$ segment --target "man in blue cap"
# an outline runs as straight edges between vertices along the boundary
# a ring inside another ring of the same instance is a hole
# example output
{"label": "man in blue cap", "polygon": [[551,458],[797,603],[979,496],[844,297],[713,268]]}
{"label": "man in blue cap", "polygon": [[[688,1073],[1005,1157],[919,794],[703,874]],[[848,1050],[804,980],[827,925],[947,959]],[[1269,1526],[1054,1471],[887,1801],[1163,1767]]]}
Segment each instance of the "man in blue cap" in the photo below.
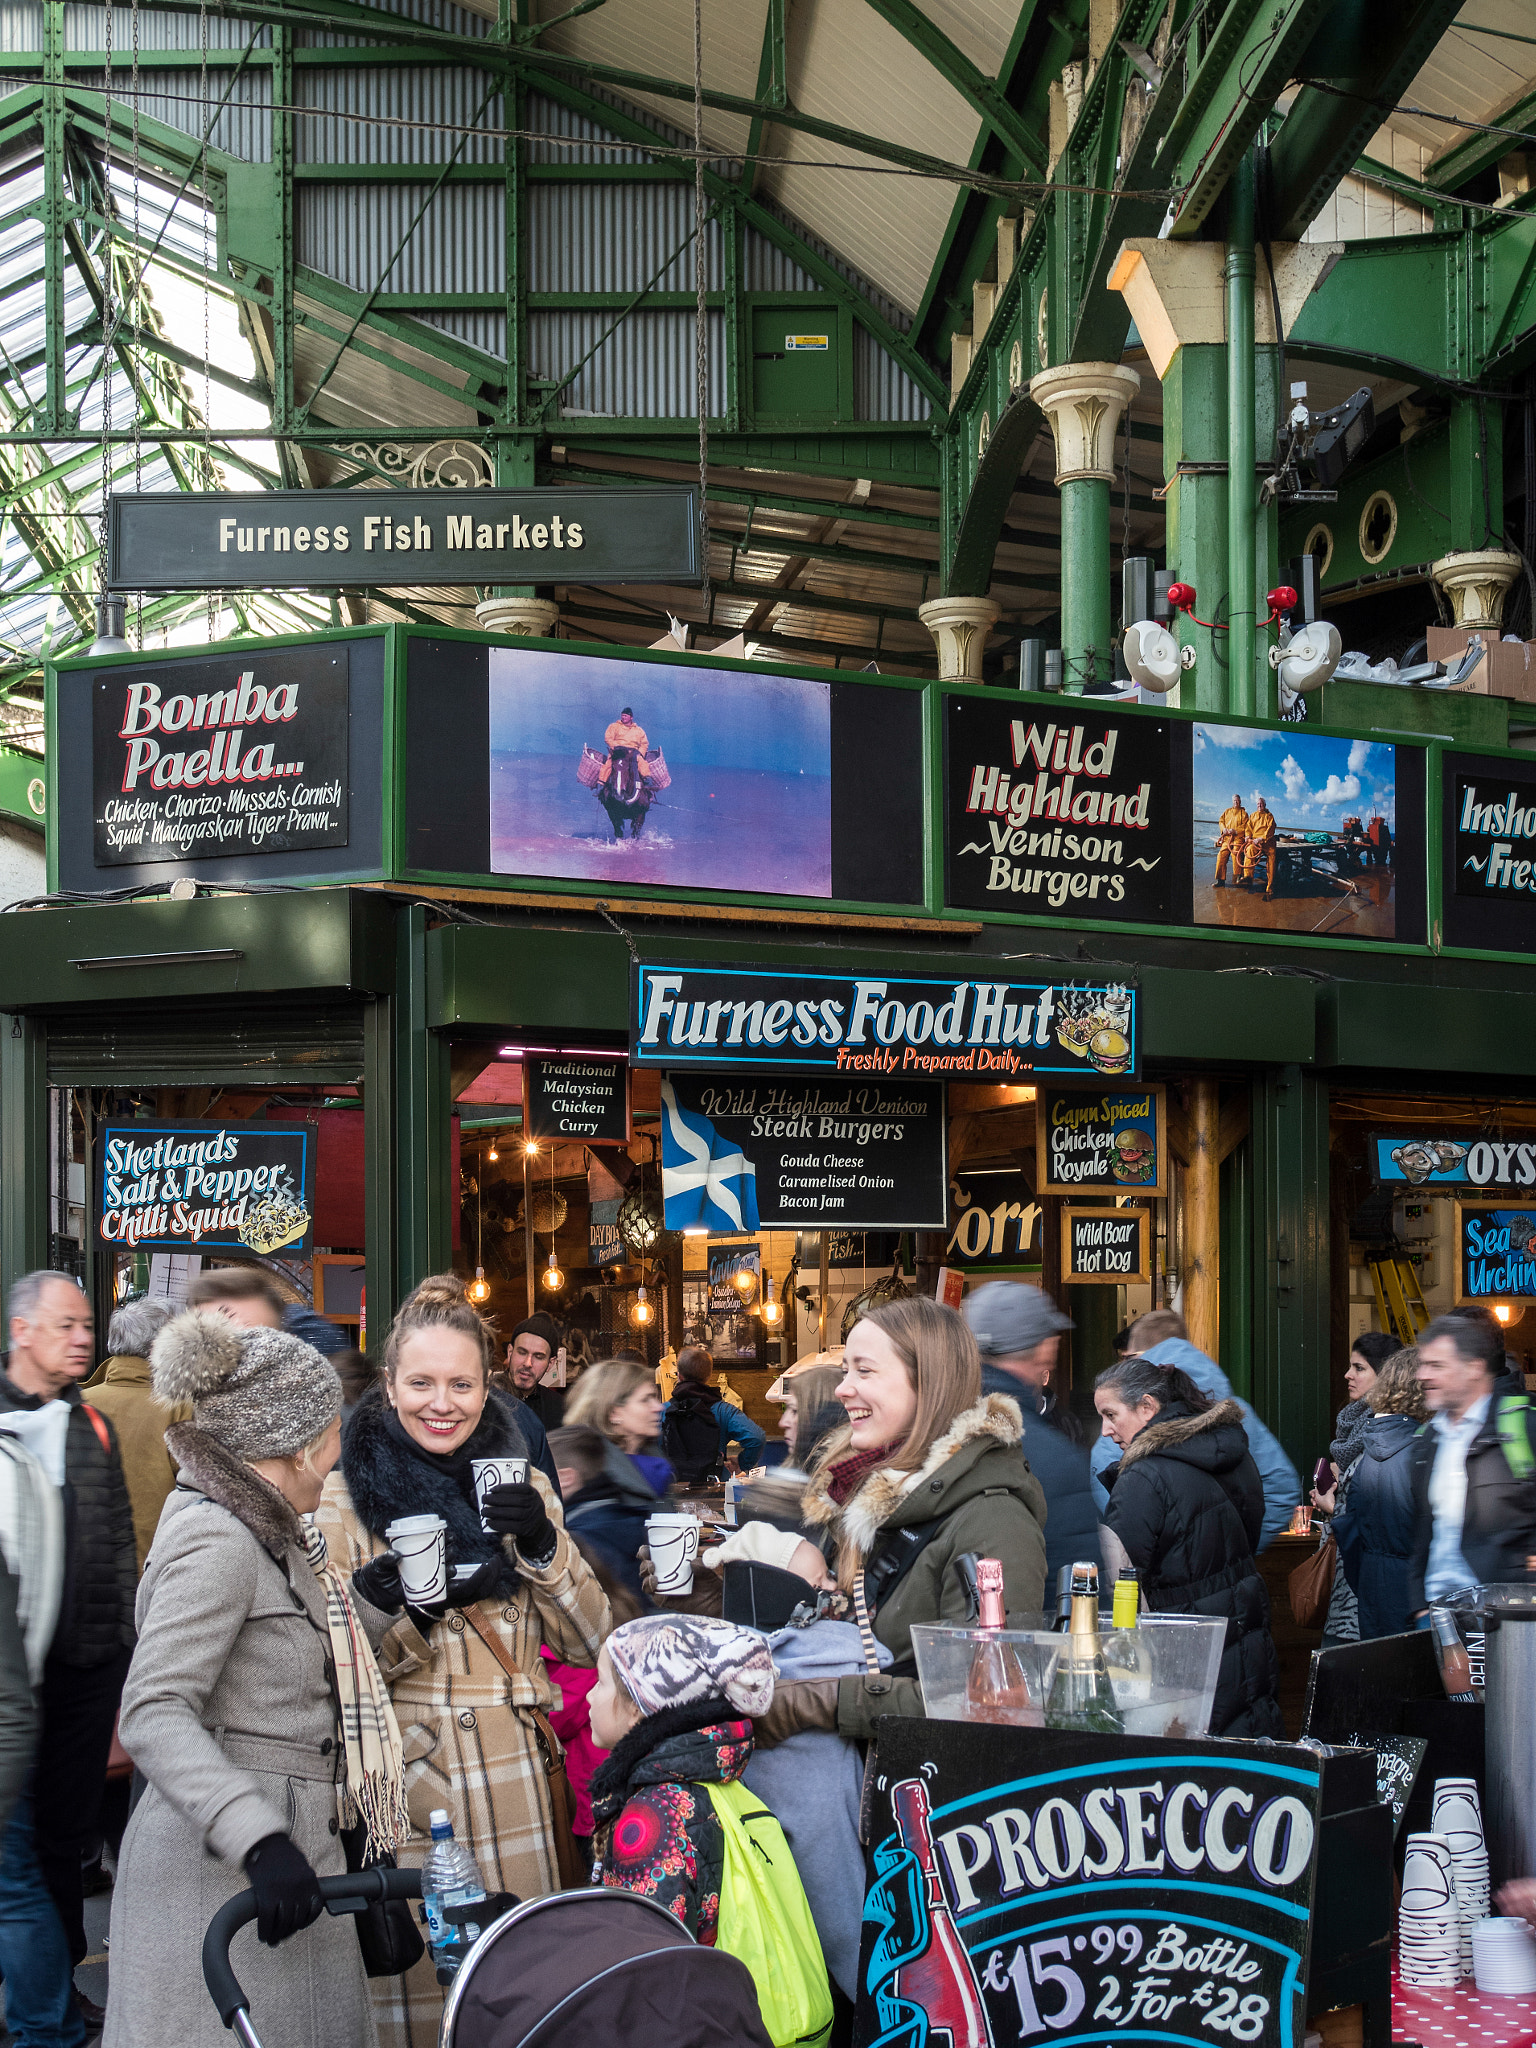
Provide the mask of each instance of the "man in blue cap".
{"label": "man in blue cap", "polygon": [[1020,1282],[997,1281],[984,1284],[966,1297],[962,1311],[981,1352],[983,1394],[1003,1393],[1018,1404],[1024,1429],[1023,1452],[1046,1497],[1047,1591],[1054,1587],[1059,1570],[1080,1561],[1100,1561],[1099,1517],[1091,1491],[1088,1455],[1059,1428],[1046,1390],[1059,1351],[1060,1334],[1073,1326],[1038,1287]]}

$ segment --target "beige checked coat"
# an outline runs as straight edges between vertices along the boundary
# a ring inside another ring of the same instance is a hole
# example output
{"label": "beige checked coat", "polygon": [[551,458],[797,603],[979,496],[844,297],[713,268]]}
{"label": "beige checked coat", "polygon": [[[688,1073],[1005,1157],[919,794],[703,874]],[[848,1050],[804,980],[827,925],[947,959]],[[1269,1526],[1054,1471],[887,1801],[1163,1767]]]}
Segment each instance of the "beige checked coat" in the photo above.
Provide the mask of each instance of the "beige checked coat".
{"label": "beige checked coat", "polygon": [[[545,1644],[560,1661],[589,1668],[611,1624],[607,1599],[564,1530],[561,1505],[542,1473],[529,1473],[559,1533],[553,1559],[540,1571],[518,1557],[523,1585],[511,1599],[480,1602],[474,1612],[494,1633],[520,1675],[513,1681],[460,1611],[452,1610],[424,1637],[408,1617],[392,1624],[376,1648],[401,1730],[413,1839],[398,1855],[402,1867],[420,1866],[430,1846],[428,1813],[439,1806],[450,1812],[457,1839],[472,1848],[488,1891],[506,1890],[526,1900],[560,1888],[550,1833],[545,1766],[529,1708],[549,1709],[560,1703],[539,1651]],[[436,2048],[444,1998],[429,1957],[405,1977],[370,1980],[381,2048]],[[330,1475],[317,1519],[335,1560],[353,1570],[388,1547],[362,1524],[339,1468]]]}

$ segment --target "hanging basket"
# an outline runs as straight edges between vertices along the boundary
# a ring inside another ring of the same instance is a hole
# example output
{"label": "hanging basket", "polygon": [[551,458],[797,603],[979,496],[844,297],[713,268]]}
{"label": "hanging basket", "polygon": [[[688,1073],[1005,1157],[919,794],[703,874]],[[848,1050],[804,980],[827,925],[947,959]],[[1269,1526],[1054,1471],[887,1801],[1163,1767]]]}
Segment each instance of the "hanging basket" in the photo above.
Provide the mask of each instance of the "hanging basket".
{"label": "hanging basket", "polygon": [[626,1197],[620,1206],[617,1218],[617,1228],[626,1247],[637,1257],[647,1258],[655,1256],[667,1235],[662,1208],[654,1195],[637,1190]]}
{"label": "hanging basket", "polygon": [[[530,1197],[533,1230],[537,1234],[552,1235],[562,1227],[566,1219],[568,1208],[566,1198],[557,1191],[535,1190]],[[517,1223],[520,1228],[524,1222],[525,1206],[520,1204],[517,1215]]]}

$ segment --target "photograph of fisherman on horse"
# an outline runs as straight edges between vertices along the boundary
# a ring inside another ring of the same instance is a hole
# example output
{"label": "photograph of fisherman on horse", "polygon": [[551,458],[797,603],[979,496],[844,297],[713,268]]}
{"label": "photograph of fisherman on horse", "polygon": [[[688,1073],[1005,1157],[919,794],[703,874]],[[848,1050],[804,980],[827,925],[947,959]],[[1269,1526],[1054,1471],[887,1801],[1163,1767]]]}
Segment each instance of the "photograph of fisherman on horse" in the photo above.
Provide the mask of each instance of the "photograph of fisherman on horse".
{"label": "photograph of fisherman on horse", "polygon": [[660,748],[651,754],[645,729],[636,722],[632,706],[625,706],[604,731],[605,757],[585,743],[578,776],[590,788],[606,812],[616,841],[623,841],[627,821],[631,840],[640,838],[648,812],[657,795],[671,784]]}

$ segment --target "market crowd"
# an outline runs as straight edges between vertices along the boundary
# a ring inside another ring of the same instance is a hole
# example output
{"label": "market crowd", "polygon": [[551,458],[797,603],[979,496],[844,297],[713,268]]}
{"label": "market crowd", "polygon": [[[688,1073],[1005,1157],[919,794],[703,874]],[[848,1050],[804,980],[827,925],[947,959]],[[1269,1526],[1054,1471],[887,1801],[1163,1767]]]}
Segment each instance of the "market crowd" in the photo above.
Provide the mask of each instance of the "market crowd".
{"label": "market crowd", "polygon": [[[0,1395],[0,1950],[7,2022],[20,2048],[75,2048],[103,2028],[107,2048],[214,2047],[224,2032],[201,1981],[200,1942],[219,1905],[249,1887],[258,1913],[239,1968],[264,2048],[329,2042],[422,2048],[436,2042],[444,1998],[431,1957],[371,1976],[353,1923],[323,1914],[316,1880],[382,1859],[421,1864],[434,1811],[445,1811],[495,1904],[594,1883],[653,1897],[701,1942],[739,1953],[743,1911],[731,1830],[745,1828],[777,1875],[750,1907],[762,2043],[849,2039],[864,1882],[859,1816],[864,1750],[879,1715],[923,1713],[911,1646],[915,1624],[974,1620],[975,1558],[1000,1560],[1010,1617],[1053,1610],[1061,1571],[1084,1559],[1136,1575],[1150,1611],[1221,1616],[1228,1626],[1210,1733],[1279,1737],[1278,1668],[1258,1554],[1292,1518],[1302,1486],[1283,1449],[1170,1309],[1141,1317],[1093,1385],[1100,1432],[1091,1445],[1052,1385],[1065,1319],[1038,1288],[998,1281],[973,1291],[961,1315],[917,1295],[886,1303],[780,1382],[787,1458],[778,1465],[708,1352],[687,1347],[658,1374],[634,1353],[601,1359],[542,1314],[519,1324],[504,1350],[453,1274],[422,1282],[367,1361],[254,1265],[196,1275],[183,1306],[134,1300],[118,1308],[98,1367],[90,1306],[72,1277],[34,1272],[12,1287]],[[1438,1319],[1411,1350],[1365,1335],[1352,1348],[1349,1395],[1311,1501],[1338,1557],[1328,1597],[1328,1639],[1402,1631],[1463,1585],[1536,1571],[1531,1485],[1536,1429],[1491,1317]],[[110,1994],[104,2014],[77,1992],[86,1874],[101,1857],[103,1791],[112,1758],[133,1774],[133,1803],[111,1875]],[[645,1526],[692,1488],[741,1471],[738,1527],[712,1537],[689,1586],[669,1591]],[[405,1584],[397,1525],[416,1516],[445,1526],[446,1578],[429,1594]],[[510,1460],[500,1482],[476,1489],[486,1459]]]}

